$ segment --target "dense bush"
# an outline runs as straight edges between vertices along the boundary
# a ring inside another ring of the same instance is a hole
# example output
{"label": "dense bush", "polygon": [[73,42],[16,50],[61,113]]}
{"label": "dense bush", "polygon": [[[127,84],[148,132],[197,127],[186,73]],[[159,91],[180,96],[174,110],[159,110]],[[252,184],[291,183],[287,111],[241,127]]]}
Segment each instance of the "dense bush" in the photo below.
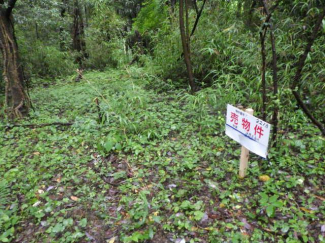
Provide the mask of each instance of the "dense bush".
{"label": "dense bush", "polygon": [[156,30],[164,26],[164,20],[166,20],[168,15],[167,14],[167,8],[161,1],[157,0],[150,0],[152,1],[147,1],[144,3],[142,8],[134,22],[133,27],[133,28],[137,30],[142,34],[144,34],[149,31]]}
{"label": "dense bush", "polygon": [[111,67],[115,68],[127,63],[129,59],[126,52],[124,39],[122,39],[115,37],[107,41],[102,38],[102,33],[95,29],[88,30],[88,32],[86,37],[87,49],[89,56],[85,61],[85,67],[91,69],[103,70],[106,67]]}
{"label": "dense bush", "polygon": [[[200,87],[212,86],[217,91],[226,89],[228,93],[220,93],[220,99],[228,103],[230,94],[232,103],[253,106],[256,110],[261,110],[262,99],[261,92],[261,48],[259,32],[265,17],[257,6],[250,11],[239,5],[230,3],[216,4],[216,1],[211,1],[205,8],[197,29],[191,39],[191,56],[194,75],[197,83]],[[280,88],[278,97],[272,97],[272,53],[269,33],[266,38],[267,66],[267,93],[270,108],[276,105],[283,109],[284,114],[290,108],[296,107],[296,103],[289,89],[296,71],[295,64],[304,50],[308,36],[311,32],[317,13],[313,3],[305,4],[299,2],[295,5],[291,4],[280,5],[274,14],[274,20],[278,67],[279,84]],[[145,58],[148,68],[157,67],[155,72],[164,79],[181,80],[186,84],[186,69],[184,60],[181,56],[182,51],[177,13],[176,11],[162,27],[151,33],[151,37],[155,47],[151,58]],[[317,39],[307,61],[303,74],[301,86],[299,87],[310,107],[314,109],[317,117],[321,118],[324,110],[324,71],[322,67],[325,53],[321,51],[324,46],[324,36]],[[196,15],[195,10],[190,9],[190,26],[193,26]],[[251,27],[247,28],[248,21]]]}
{"label": "dense bush", "polygon": [[93,8],[93,15],[86,32],[86,46],[89,57],[85,62],[85,67],[92,69],[103,69],[106,67],[117,67],[122,65],[128,62],[129,60],[128,54],[126,48],[125,36],[122,33],[124,32],[123,29],[125,25],[125,21],[112,9],[110,5],[98,4],[94,10]]}
{"label": "dense bush", "polygon": [[66,52],[61,51],[55,46],[48,46],[44,45],[41,41],[29,42],[25,40],[19,42],[21,56],[26,70],[31,76],[44,78],[53,77],[63,76],[72,74],[77,68],[76,64],[74,64],[74,56],[70,52],[64,51]]}
{"label": "dense bush", "polygon": [[[97,1],[85,3],[85,9],[80,10],[84,18],[86,51],[88,55],[81,67],[88,69],[102,70],[108,67],[114,68],[136,63],[147,68],[151,75],[179,87],[187,87],[187,75],[183,57],[179,26],[178,8],[177,3],[173,8],[164,1],[155,0],[118,2],[113,3],[109,1]],[[218,93],[220,102],[224,103],[229,102],[252,106],[257,110],[261,110],[262,99],[261,90],[261,46],[259,33],[266,16],[260,4],[251,0],[239,1],[224,1],[210,0],[206,4],[196,30],[191,38],[191,58],[195,81],[200,90],[210,86]],[[28,76],[44,78],[70,75],[80,66],[75,63],[77,53],[72,51],[71,25],[73,21],[72,5],[66,5],[66,15],[64,19],[60,13],[62,5],[53,4],[53,11],[45,4],[41,4],[38,9],[30,9],[28,5],[21,3],[17,16],[17,33],[21,56]],[[293,109],[297,106],[290,89],[296,69],[295,65],[303,52],[319,11],[320,1],[282,1],[274,12],[273,17],[278,63],[279,91],[277,97],[273,97],[272,78],[272,53],[269,32],[266,38],[267,68],[266,77],[269,120],[272,108],[276,106],[286,112],[288,107]],[[304,99],[314,111],[317,118],[323,119],[325,98],[324,73],[323,67],[325,35],[317,39],[309,56],[298,88]],[[191,31],[198,13],[194,4],[190,4],[189,25]],[[48,21],[42,21],[34,14],[41,10],[42,15],[50,14]],[[36,26],[31,25],[27,18],[34,19]],[[203,1],[197,1],[198,8],[202,6]],[[23,16],[23,11],[28,12],[28,17]],[[229,93],[219,92],[226,89]]]}

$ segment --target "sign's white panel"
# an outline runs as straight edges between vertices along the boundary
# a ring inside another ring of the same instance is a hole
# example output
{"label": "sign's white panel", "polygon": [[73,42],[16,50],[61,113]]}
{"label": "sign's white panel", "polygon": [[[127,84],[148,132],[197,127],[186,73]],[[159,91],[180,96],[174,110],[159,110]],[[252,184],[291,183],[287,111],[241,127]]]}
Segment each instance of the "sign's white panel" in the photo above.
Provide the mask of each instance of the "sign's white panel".
{"label": "sign's white panel", "polygon": [[266,122],[243,111],[233,106],[228,104],[227,107],[226,130],[226,134],[233,139],[252,152],[266,159],[271,126],[271,125]]}

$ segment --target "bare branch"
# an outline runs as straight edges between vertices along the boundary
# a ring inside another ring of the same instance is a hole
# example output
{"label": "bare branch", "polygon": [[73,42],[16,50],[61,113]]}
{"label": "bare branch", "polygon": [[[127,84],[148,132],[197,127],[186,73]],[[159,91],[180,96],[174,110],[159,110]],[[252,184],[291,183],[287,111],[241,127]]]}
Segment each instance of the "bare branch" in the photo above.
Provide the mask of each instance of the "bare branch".
{"label": "bare branch", "polygon": [[316,23],[314,28],[312,34],[309,39],[304,52],[300,57],[298,63],[296,64],[297,68],[297,70],[292,86],[293,89],[297,86],[300,80],[302,75],[302,71],[309,52],[311,51],[311,48],[316,38],[320,28],[325,15],[325,8],[324,8],[322,13],[319,16]]}
{"label": "bare branch", "polygon": [[194,33],[198,24],[199,20],[201,16],[205,5],[207,0],[204,0],[202,5],[200,11],[199,11],[195,21],[194,25],[192,29],[190,37],[191,35],[192,37]]}
{"label": "bare branch", "polygon": [[15,128],[15,127],[19,127],[36,128],[40,128],[50,126],[71,126],[75,123],[65,123],[59,122],[55,122],[53,123],[37,124],[12,124],[1,127],[6,129],[4,130],[9,130]]}

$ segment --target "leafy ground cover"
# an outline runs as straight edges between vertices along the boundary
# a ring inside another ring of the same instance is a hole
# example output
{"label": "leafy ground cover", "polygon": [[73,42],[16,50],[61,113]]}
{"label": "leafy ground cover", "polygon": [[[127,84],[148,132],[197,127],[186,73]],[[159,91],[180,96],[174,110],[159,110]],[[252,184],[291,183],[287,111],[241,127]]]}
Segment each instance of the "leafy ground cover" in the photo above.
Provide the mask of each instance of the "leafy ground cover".
{"label": "leafy ground cover", "polygon": [[[35,111],[22,123],[29,124],[60,122],[71,122],[73,126],[17,127],[8,127],[4,121],[1,125],[0,155],[0,242],[178,242],[322,242],[325,238],[325,141],[300,113],[294,116],[291,126],[297,130],[289,129],[282,131],[277,147],[271,150],[267,161],[251,154],[249,174],[243,181],[237,177],[240,146],[224,135],[225,103],[215,91],[207,89],[192,96],[167,84],[139,69],[133,68],[128,70],[87,73],[79,84],[70,79],[63,80],[31,90]],[[100,110],[95,103],[98,97]]]}

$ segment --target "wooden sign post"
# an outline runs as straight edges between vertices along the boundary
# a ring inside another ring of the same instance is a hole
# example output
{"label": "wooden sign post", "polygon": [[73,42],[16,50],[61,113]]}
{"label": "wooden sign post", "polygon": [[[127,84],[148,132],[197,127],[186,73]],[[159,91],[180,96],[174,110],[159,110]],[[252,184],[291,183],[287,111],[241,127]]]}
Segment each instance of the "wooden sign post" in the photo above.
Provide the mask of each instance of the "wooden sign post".
{"label": "wooden sign post", "polygon": [[[248,168],[249,152],[249,150],[243,146],[241,148],[240,164],[239,169],[239,176],[240,178],[244,178],[246,176],[246,172]],[[244,111],[248,113],[248,114],[253,115],[254,111],[253,109],[249,108]]]}
{"label": "wooden sign post", "polygon": [[240,109],[228,104],[227,108],[226,129],[226,133],[229,137],[233,139],[242,145],[241,151],[239,175],[241,178],[245,177],[248,166],[249,151],[250,151],[264,158],[268,157],[267,156],[268,143],[271,129],[271,125],[265,122],[258,118],[253,116],[253,109],[246,109],[244,112]]}

